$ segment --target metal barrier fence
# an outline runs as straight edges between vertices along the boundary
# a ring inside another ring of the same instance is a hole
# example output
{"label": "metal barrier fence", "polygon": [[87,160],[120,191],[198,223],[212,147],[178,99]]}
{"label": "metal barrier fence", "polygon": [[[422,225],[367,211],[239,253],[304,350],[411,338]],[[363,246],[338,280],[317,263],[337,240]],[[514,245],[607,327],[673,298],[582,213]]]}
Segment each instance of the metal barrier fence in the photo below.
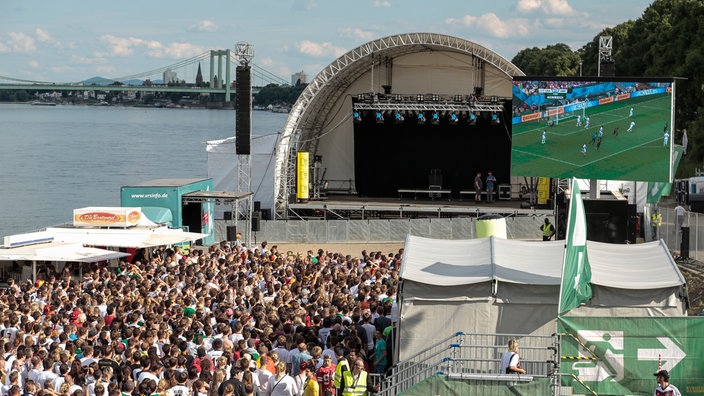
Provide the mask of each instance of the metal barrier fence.
{"label": "metal barrier fence", "polygon": [[[662,224],[657,231],[656,238],[662,239],[665,243],[670,251],[680,253],[682,246],[682,234],[675,212],[673,208],[667,208],[660,206],[659,211],[662,216]],[[689,251],[688,257],[697,260],[704,259],[704,214],[693,212],[686,212],[681,226],[689,228]],[[646,242],[652,240],[651,234],[652,230],[649,219],[645,220],[646,229],[644,233]]]}
{"label": "metal barrier fence", "polygon": [[[387,396],[396,395],[437,374],[445,375],[451,379],[468,380],[481,382],[485,393],[494,387],[506,388],[507,383],[528,382],[536,378],[550,378],[554,390],[557,386],[555,373],[559,370],[559,335],[546,336],[507,334],[467,334],[458,332],[402,362],[392,369],[388,376],[381,378],[377,376],[372,381],[380,381],[380,390],[378,395]],[[522,367],[527,371],[527,375],[504,374],[499,371],[502,354],[507,351],[508,341],[513,338],[519,341],[519,353]]]}

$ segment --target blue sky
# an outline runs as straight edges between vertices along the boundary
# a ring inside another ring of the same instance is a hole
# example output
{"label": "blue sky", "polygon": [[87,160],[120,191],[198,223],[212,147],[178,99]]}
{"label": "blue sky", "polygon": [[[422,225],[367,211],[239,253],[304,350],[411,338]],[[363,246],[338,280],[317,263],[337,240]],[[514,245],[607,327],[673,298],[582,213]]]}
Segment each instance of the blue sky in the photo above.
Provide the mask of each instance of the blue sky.
{"label": "blue sky", "polygon": [[[374,39],[399,33],[428,32],[452,35],[483,45],[510,60],[521,49],[565,42],[575,51],[589,41],[603,29],[640,16],[651,2],[642,0],[369,0],[177,0],[167,1],[145,0],[0,0],[0,76],[37,81],[70,82],[83,80],[94,76],[111,77],[127,76],[164,67],[214,49],[234,48],[236,42],[248,42],[254,46],[254,64],[288,80],[291,74],[303,70],[311,80],[319,71],[345,52]],[[192,81],[198,65],[176,69],[179,78]],[[201,66],[209,69],[209,61],[204,61]]]}

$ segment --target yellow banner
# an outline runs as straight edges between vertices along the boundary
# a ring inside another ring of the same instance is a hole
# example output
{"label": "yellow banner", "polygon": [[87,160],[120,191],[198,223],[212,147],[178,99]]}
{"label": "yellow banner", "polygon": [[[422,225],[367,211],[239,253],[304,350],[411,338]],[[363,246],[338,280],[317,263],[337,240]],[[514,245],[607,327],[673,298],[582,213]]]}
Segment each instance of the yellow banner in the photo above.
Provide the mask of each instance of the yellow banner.
{"label": "yellow banner", "polygon": [[540,177],[538,178],[537,195],[537,203],[542,205],[547,204],[548,200],[550,197],[550,178]]}
{"label": "yellow banner", "polygon": [[303,200],[309,199],[309,152],[297,152],[297,198]]}

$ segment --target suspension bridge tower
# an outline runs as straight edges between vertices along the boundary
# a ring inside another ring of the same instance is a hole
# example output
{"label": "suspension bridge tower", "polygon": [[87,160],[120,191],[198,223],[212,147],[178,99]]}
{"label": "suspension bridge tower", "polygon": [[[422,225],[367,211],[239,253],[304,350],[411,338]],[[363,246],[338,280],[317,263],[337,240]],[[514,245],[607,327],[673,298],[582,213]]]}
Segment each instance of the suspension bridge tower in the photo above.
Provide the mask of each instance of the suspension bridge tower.
{"label": "suspension bridge tower", "polygon": [[[231,53],[230,48],[226,50],[210,50],[210,87],[212,88],[225,89],[225,101],[229,103],[231,99],[230,78],[230,57]],[[223,72],[222,74],[223,57],[225,57],[225,75],[223,79]],[[215,73],[215,69],[214,65],[216,56],[217,58],[217,75]],[[216,75],[217,77],[217,84],[215,80]]]}
{"label": "suspension bridge tower", "polygon": [[[247,43],[240,42],[235,45],[235,57],[239,64],[236,69],[236,124],[235,139],[238,175],[238,192],[251,192],[251,154],[252,128],[251,124],[252,112],[252,70],[253,46]],[[242,235],[248,247],[252,243],[252,216],[253,212],[252,199],[238,202],[237,213],[238,218],[245,219],[246,228]]]}

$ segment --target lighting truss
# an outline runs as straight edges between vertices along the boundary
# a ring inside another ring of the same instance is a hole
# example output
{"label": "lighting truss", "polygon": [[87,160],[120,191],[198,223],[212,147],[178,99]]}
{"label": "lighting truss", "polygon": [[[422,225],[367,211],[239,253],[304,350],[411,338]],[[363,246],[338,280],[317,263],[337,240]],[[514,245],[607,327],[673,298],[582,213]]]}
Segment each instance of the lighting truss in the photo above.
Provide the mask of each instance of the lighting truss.
{"label": "lighting truss", "polygon": [[451,102],[426,102],[386,100],[387,101],[357,101],[353,102],[353,110],[356,111],[368,110],[385,112],[387,111],[395,113],[403,111],[418,112],[429,111],[464,112],[503,112],[504,107],[501,102],[481,101],[466,101],[461,103]]}

